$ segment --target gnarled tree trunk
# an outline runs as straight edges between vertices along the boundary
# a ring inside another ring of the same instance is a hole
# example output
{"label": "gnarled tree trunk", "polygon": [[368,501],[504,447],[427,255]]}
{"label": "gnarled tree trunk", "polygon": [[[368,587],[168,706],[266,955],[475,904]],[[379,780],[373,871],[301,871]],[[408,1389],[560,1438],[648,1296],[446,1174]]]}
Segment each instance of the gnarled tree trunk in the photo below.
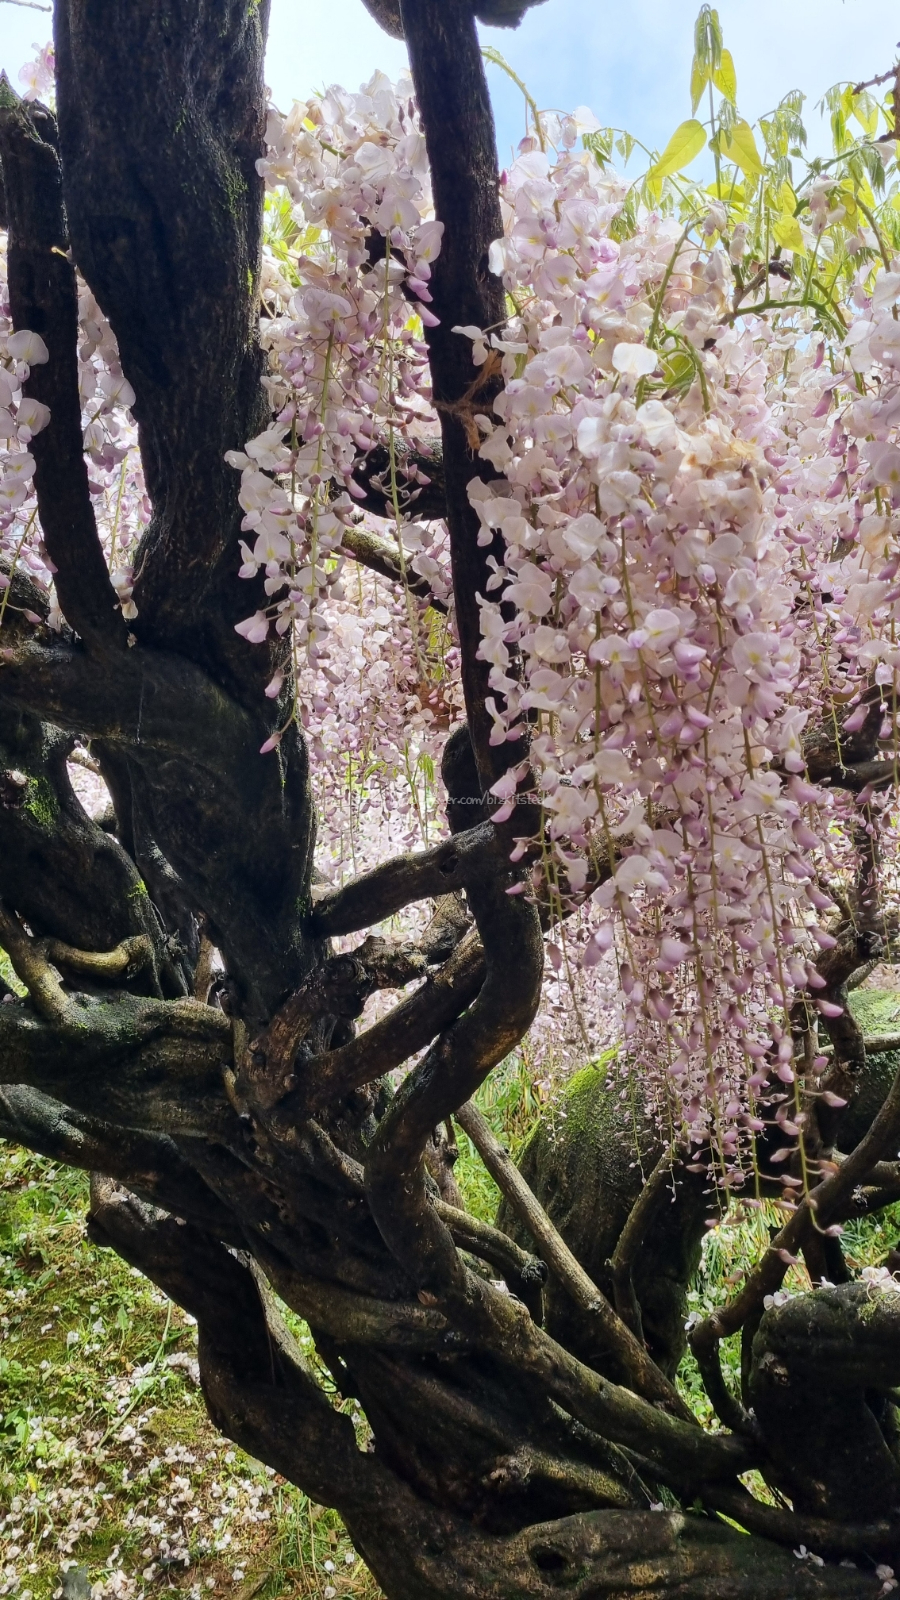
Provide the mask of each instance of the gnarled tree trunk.
{"label": "gnarled tree trunk", "polygon": [[[391,1600],[512,1600],[551,1595],[766,1600],[879,1594],[873,1564],[900,1554],[893,1397],[899,1378],[894,1309],[851,1284],[763,1317],[763,1299],[784,1277],[783,1250],[853,1209],[860,1187],[889,1198],[900,1113],[894,1089],[861,1143],[788,1228],[698,1351],[729,1430],[704,1433],[674,1389],[681,1301],[702,1224],[703,1201],[671,1152],[646,1151],[660,1209],[615,1176],[615,1124],[595,1147],[602,1170],[592,1196],[597,1249],[572,1257],[545,1211],[513,1184],[516,1222],[490,1228],[439,1197],[433,1137],[526,1032],[540,998],[542,909],[520,893],[505,829],[479,820],[436,847],[395,860],[312,903],[314,820],[305,743],[295,726],[265,760],[256,754],[280,718],[260,691],[283,661],[275,644],[252,654],[236,636],[239,505],[225,454],[263,426],[258,335],[265,0],[57,0],[58,118],[0,95],[0,145],[9,222],[11,315],[45,337],[51,359],[29,381],[53,418],[35,444],[40,515],[66,625],[61,635],[8,617],[0,652],[0,939],[29,995],[0,1005],[0,1132],[94,1173],[90,1229],[197,1318],[203,1393],[220,1430],[340,1514]],[[504,295],[486,260],[500,226],[493,127],[470,0],[371,1],[406,36],[445,237],[431,284],[439,326],[429,333],[469,734],[447,753],[450,801],[480,795],[524,749],[491,744],[476,600],[491,572],[465,488],[476,471],[459,406],[472,381],[468,346],[451,327],[502,323]],[[154,518],[137,562],[138,617],[128,632],[100,555],[79,435],[74,260],[111,323],[132,388]],[[274,1295],[306,1320],[341,1392],[359,1397],[373,1435],[364,1453],[279,1320]],[[89,819],[71,790],[64,760],[74,737],[91,741],[115,804],[114,833]],[[368,939],[352,956],[334,955],[328,942],[428,898],[439,908],[418,945]],[[715,1356],[719,1336],[754,1327],[744,1405],[725,1391]],[[679,1249],[662,1294],[651,1270],[664,1244],[670,1182],[678,1200]],[[224,1004],[205,1001],[200,921],[226,965]],[[407,998],[361,1035],[355,1022],[374,989],[412,986]],[[738,1481],[758,1468],[795,1506],[761,1504]],[[391,1097],[384,1078],[423,1049],[426,1053]],[[545,1196],[551,1171],[533,1150],[527,1172]],[[17,575],[16,600],[40,613],[42,597]],[[523,7],[492,0],[478,15],[514,19]],[[794,1558],[801,1541],[830,1558],[823,1567]]]}

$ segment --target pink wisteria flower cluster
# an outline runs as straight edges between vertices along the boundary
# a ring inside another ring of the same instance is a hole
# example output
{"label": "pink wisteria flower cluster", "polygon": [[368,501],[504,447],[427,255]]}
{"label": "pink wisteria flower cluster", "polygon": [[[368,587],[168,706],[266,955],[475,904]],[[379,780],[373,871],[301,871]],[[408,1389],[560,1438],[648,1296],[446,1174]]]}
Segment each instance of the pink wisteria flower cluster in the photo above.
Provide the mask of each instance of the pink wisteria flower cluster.
{"label": "pink wisteria flower cluster", "polygon": [[[321,814],[320,859],[329,874],[358,870],[441,831],[434,776],[449,724],[460,715],[457,654],[445,620],[410,592],[345,559],[344,540],[362,522],[363,474],[374,470],[389,515],[386,539],[402,573],[426,581],[433,596],[447,603],[451,591],[445,526],[416,518],[416,499],[429,480],[419,462],[437,431],[421,324],[435,321],[429,309],[431,265],[441,249],[442,225],[433,219],[428,166],[409,81],[393,86],[380,72],[355,96],[338,88],[269,117],[267,157],[260,165],[270,195],[262,278],[263,337],[273,421],[264,433],[227,458],[241,471],[243,577],[263,574],[268,604],[237,626],[250,643],[263,642],[273,628],[293,645],[296,717],[310,741]],[[284,685],[279,673],[266,691],[276,698]]]}
{"label": "pink wisteria flower cluster", "polygon": [[[504,476],[495,485],[470,487],[488,540],[500,528],[507,553],[483,605],[483,655],[491,664],[496,740],[516,738],[527,722],[551,848],[535,870],[565,902],[588,890],[601,862],[609,874],[592,896],[597,921],[583,958],[589,963],[618,941],[626,1030],[639,1057],[664,1063],[656,1091],[677,1132],[713,1141],[728,1162],[746,1131],[760,1128],[759,1097],[796,1077],[790,1015],[796,997],[823,988],[814,955],[835,942],[821,919],[833,906],[820,873],[838,865],[832,797],[805,778],[804,732],[823,723],[858,730],[870,709],[859,697],[875,683],[883,699],[882,749],[893,752],[898,653],[895,637],[900,415],[897,270],[860,270],[845,336],[826,352],[805,311],[771,322],[733,314],[723,215],[698,216],[696,234],[652,215],[620,244],[610,233],[623,197],[619,180],[603,178],[570,133],[556,159],[531,149],[511,169],[505,188],[507,232],[492,257],[520,314],[488,342],[502,352],[506,388],[483,427],[482,451]],[[518,772],[497,788],[511,806]]]}
{"label": "pink wisteria flower cluster", "polygon": [[[569,137],[555,162],[533,149],[516,162],[506,184],[507,235],[494,246],[494,263],[521,312],[491,343],[502,352],[506,385],[481,448],[504,477],[470,488],[488,540],[499,527],[507,553],[483,605],[483,656],[490,662],[498,742],[533,726],[531,750],[552,847],[536,870],[565,903],[587,889],[601,862],[609,874],[592,896],[598,918],[584,957],[589,964],[619,937],[626,1031],[639,1054],[665,1063],[658,1090],[677,1127],[733,1156],[744,1129],[761,1127],[757,1102],[773,1079],[796,1081],[790,1013],[796,995],[823,987],[813,957],[835,941],[820,920],[832,903],[817,870],[829,852],[830,796],[806,781],[802,735],[867,686],[870,670],[895,693],[894,579],[892,309],[900,279],[882,270],[870,300],[859,283],[857,319],[827,365],[803,315],[780,324],[731,314],[729,257],[716,237],[725,220],[712,212],[699,244],[675,223],[653,217],[620,244],[609,234],[623,195],[618,179],[605,180]],[[871,394],[860,399],[855,375],[872,370]],[[511,805],[519,773],[511,773],[499,792]],[[891,710],[882,733],[894,743]]]}
{"label": "pink wisteria flower cluster", "polygon": [[[802,1122],[790,1017],[796,998],[822,989],[814,958],[830,945],[828,873],[843,867],[841,820],[869,826],[883,798],[870,792],[841,802],[807,780],[803,737],[820,723],[859,727],[874,690],[884,698],[883,750],[892,750],[898,648],[894,641],[900,460],[897,444],[900,263],[861,265],[838,336],[824,343],[804,306],[771,317],[735,311],[733,267],[747,250],[745,226],[728,233],[725,207],[708,201],[683,224],[649,210],[632,229],[620,226],[628,186],[579,145],[577,121],[559,117],[529,140],[503,182],[505,232],[490,256],[508,291],[511,320],[502,330],[456,329],[472,345],[473,373],[496,350],[506,387],[491,411],[474,417],[496,480],[470,485],[486,545],[500,529],[506,552],[482,598],[482,655],[490,664],[496,742],[531,732],[530,761],[543,803],[544,833],[532,880],[566,918],[577,905],[581,970],[618,964],[630,1060],[651,1061],[658,1109],[678,1136],[712,1144],[731,1165],[773,1094],[789,1134]],[[335,90],[270,123],[267,183],[284,188],[308,233],[295,287],[268,264],[277,313],[266,328],[275,423],[241,455],[247,575],[264,565],[273,606],[240,626],[252,641],[294,623],[313,667],[341,603],[343,529],[357,518],[355,477],[376,441],[437,431],[415,313],[427,324],[429,265],[441,243],[430,214],[427,166],[407,83],[394,90],[379,75],[357,97]],[[394,532],[444,599],[446,570],[422,551],[439,547],[394,487]],[[346,766],[340,697],[326,690],[317,737],[321,750]],[[384,718],[390,673],[368,677],[361,663],[356,720],[368,705]],[[811,237],[831,220],[836,203],[825,179],[813,194]],[[497,784],[498,819],[511,815],[524,766]],[[333,686],[343,690],[338,629],[329,654]],[[332,790],[358,806],[344,770]],[[550,945],[557,971],[566,934]]]}
{"label": "pink wisteria flower cluster", "polygon": [[[295,106],[287,118],[270,112],[267,158],[259,164],[270,189],[285,188],[296,210],[297,236],[308,248],[295,262],[281,264],[270,250],[266,263],[263,338],[269,357],[268,387],[275,415],[271,427],[227,459],[242,470],[240,500],[245,511],[242,576],[251,577],[263,568],[270,604],[238,627],[251,642],[261,642],[271,627],[293,635],[315,662],[330,628],[328,597],[340,599],[341,547],[346,527],[356,521],[356,503],[366,493],[353,474],[377,444],[386,442],[390,455],[384,487],[399,530],[421,474],[411,462],[401,467],[399,451],[431,412],[422,324],[436,321],[428,308],[431,264],[440,251],[443,226],[432,218],[427,160],[408,82],[394,87],[379,73],[359,95],[332,88],[326,96]],[[442,564],[422,546],[423,529],[407,529],[397,553],[446,596],[448,588]]]}
{"label": "pink wisteria flower cluster", "polygon": [[[0,551],[14,559],[18,555],[29,565],[35,564],[41,570],[36,537],[29,545],[29,535],[34,531],[36,512],[33,490],[34,458],[29,448],[32,440],[47,424],[50,410],[39,402],[23,395],[22,388],[34,365],[48,361],[47,347],[39,335],[27,330],[14,332],[2,295],[5,272],[0,283]],[[0,606],[5,610],[9,603],[10,577],[0,571]]]}
{"label": "pink wisteria flower cluster", "polygon": [[[137,443],[137,429],[130,411],[135,393],[123,375],[115,339],[91,292],[80,283],[78,308],[79,328],[78,369],[89,486],[101,540],[124,617],[129,620],[138,614],[132,598],[133,562],[138,542],[151,516]],[[27,329],[13,332],[8,300],[5,235],[0,235],[0,554],[6,558],[6,570],[0,573],[0,621],[11,603],[9,595],[12,574],[20,567],[49,589],[51,625],[60,625],[52,585],[53,567],[43,547],[33,479],[36,462],[29,444],[50,423],[49,407],[21,392],[33,366],[45,364],[51,355],[41,335]]]}
{"label": "pink wisteria flower cluster", "polygon": [[[79,280],[78,322],[79,326],[78,364],[85,452],[89,465],[89,484],[99,532],[124,617],[130,619],[137,615],[132,596],[134,553],[151,514],[137,444],[137,430],[130,409],[135,397],[122,372],[115,337],[89,289]],[[20,567],[49,590],[51,625],[61,622],[53,590],[53,567],[43,547],[33,480],[35,461],[29,444],[50,422],[49,407],[21,392],[33,366],[45,364],[51,356],[41,335],[29,330],[13,331],[7,288],[7,234],[0,232],[0,555],[6,558],[6,570],[0,573],[0,623],[10,604],[10,577]],[[34,46],[35,56],[18,74],[25,100],[53,102],[55,65],[53,45]]]}

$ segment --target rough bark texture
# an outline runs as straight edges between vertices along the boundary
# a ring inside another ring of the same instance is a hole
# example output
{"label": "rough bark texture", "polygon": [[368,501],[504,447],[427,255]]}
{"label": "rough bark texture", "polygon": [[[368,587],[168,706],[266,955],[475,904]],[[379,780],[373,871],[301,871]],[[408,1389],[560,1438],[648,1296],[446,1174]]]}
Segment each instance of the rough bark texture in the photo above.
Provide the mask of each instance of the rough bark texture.
{"label": "rough bark texture", "polygon": [[[642,1123],[626,1125],[597,1073],[573,1084],[568,1124],[537,1133],[512,1191],[530,1232],[504,1211],[493,1228],[459,1209],[448,1124],[527,1029],[540,997],[543,909],[519,893],[506,838],[478,801],[519,747],[490,745],[476,606],[488,570],[465,488],[476,470],[465,431],[473,375],[468,344],[451,327],[502,321],[503,291],[487,270],[487,248],[500,229],[493,124],[469,0],[366,0],[407,41],[445,236],[433,279],[432,374],[443,434],[441,484],[448,521],[468,723],[446,746],[449,842],[387,863],[335,893],[313,895],[314,819],[305,746],[295,729],[265,761],[257,754],[280,714],[260,693],[276,662],[238,640],[237,478],[222,460],[263,422],[257,319],[266,0],[56,0],[59,134],[49,114],[0,91],[0,153],[9,224],[13,318],[45,335],[52,358],[29,382],[54,415],[36,450],[38,503],[66,623],[60,635],[22,620],[46,602],[19,574],[0,652],[0,940],[28,994],[0,1004],[0,1134],[93,1172],[90,1235],[119,1253],[197,1317],[202,1382],[211,1416],[224,1433],[341,1513],[390,1600],[529,1600],[552,1596],[685,1600],[851,1600],[880,1593],[874,1561],[900,1559],[894,1417],[896,1322],[891,1298],[848,1283],[762,1314],[785,1269],[780,1251],[812,1246],[816,1226],[896,1199],[900,1088],[888,1087],[851,1150],[796,1211],[750,1281],[698,1343],[714,1401],[735,1426],[704,1432],[670,1383],[683,1346],[683,1298],[703,1227],[704,1196]],[[135,404],[154,518],[140,554],[134,642],[114,607],[86,493],[75,391],[74,277],[68,247],[114,328]],[[375,1445],[365,1454],[283,1328],[275,1297],[305,1318],[340,1390],[360,1399]],[[434,900],[434,919],[417,945],[369,937],[348,957],[333,954],[330,936],[367,929],[416,900]],[[79,806],[65,767],[74,739],[92,742],[115,813],[101,828]],[[748,1336],[746,1412],[720,1381],[718,1339],[745,1326]],[[878,756],[864,743],[811,753],[851,787]],[[379,987],[408,991],[381,1022],[358,1034],[365,999]],[[794,1510],[757,1501],[738,1482],[753,1467],[794,1501]],[[478,18],[512,22],[525,5],[484,0]],[[209,941],[222,953],[227,980],[210,990]],[[821,1568],[793,1557],[801,1541],[830,1557]],[[395,1094],[388,1075],[425,1051]],[[353,553],[384,564],[377,542]]]}

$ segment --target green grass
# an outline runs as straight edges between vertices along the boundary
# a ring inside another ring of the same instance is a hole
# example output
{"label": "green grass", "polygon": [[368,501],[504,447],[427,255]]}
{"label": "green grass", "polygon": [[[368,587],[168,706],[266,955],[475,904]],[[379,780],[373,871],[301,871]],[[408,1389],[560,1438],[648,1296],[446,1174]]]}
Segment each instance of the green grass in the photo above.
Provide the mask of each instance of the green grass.
{"label": "green grass", "polygon": [[[540,1115],[544,1105],[527,1064],[521,1056],[514,1052],[503,1062],[477,1092],[475,1102],[491,1126],[495,1135],[516,1157]],[[483,1221],[493,1222],[500,1202],[500,1192],[483,1165],[472,1143],[460,1128],[456,1127],[459,1159],[454,1169],[454,1174],[469,1211]]]}
{"label": "green grass", "polygon": [[277,1600],[281,1596],[376,1600],[380,1592],[351,1547],[341,1520],[220,1437],[208,1422],[196,1380],[196,1337],[193,1322],[111,1252],[98,1250],[84,1239],[87,1178],[0,1142],[0,1593],[21,1600],[49,1600],[59,1589],[61,1568],[71,1563],[86,1568],[96,1600],[137,1600],[149,1595],[232,1596],[237,1600]]}

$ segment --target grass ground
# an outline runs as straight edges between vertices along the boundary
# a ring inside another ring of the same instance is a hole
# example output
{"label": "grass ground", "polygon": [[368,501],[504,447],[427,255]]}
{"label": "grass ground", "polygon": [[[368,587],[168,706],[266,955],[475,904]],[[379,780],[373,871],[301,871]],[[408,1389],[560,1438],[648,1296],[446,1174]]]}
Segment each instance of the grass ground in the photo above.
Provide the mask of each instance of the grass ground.
{"label": "grass ground", "polygon": [[96,1600],[139,1600],[143,1596],[183,1595],[191,1600],[276,1600],[283,1594],[318,1600],[376,1600],[380,1592],[351,1547],[340,1520],[216,1434],[206,1418],[197,1382],[195,1331],[191,1320],[110,1252],[98,1250],[84,1239],[87,1178],[0,1142],[0,1593],[21,1600],[48,1600],[60,1592],[65,1565],[85,1568]]}

